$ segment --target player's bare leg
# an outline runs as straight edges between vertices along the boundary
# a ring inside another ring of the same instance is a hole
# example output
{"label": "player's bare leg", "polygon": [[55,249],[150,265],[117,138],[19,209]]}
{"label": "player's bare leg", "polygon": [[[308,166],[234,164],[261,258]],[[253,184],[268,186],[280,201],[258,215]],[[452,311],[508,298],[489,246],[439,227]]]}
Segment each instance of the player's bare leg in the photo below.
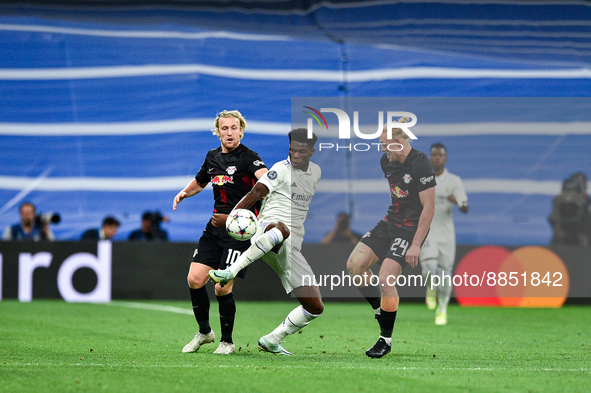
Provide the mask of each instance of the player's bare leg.
{"label": "player's bare leg", "polygon": [[[381,293],[379,287],[372,286],[370,283],[379,281],[374,278],[372,281],[373,272],[369,268],[379,261],[379,259],[371,249],[366,244],[359,242],[349,256],[347,263],[347,269],[350,275],[354,278],[357,276],[361,277],[361,285],[357,287],[374,310],[375,318],[379,321],[381,310],[380,311]],[[360,282],[358,278],[355,282]]]}
{"label": "player's bare leg", "polygon": [[209,312],[210,304],[209,297],[206,290],[205,285],[208,279],[207,273],[213,268],[200,263],[192,262],[190,268],[187,280],[190,289],[193,312],[199,326],[199,330],[193,339],[182,350],[183,353],[195,352],[204,344],[210,343],[215,341],[215,335],[210,326],[209,321]]}
{"label": "player's bare leg", "polygon": [[293,355],[281,346],[281,342],[287,335],[291,335],[302,329],[321,314],[324,310],[324,306],[318,288],[314,286],[302,286],[293,290],[292,294],[297,298],[301,305],[292,310],[281,324],[270,333],[264,336],[259,340],[258,345],[259,350],[272,353],[278,355]]}
{"label": "player's bare leg", "polygon": [[379,358],[391,352],[392,334],[396,318],[397,311],[399,304],[399,299],[396,287],[396,282],[397,278],[402,272],[402,267],[398,262],[392,259],[386,258],[383,262],[379,274],[379,281],[382,292],[380,326],[380,337],[374,346],[366,351],[367,356],[374,358]]}

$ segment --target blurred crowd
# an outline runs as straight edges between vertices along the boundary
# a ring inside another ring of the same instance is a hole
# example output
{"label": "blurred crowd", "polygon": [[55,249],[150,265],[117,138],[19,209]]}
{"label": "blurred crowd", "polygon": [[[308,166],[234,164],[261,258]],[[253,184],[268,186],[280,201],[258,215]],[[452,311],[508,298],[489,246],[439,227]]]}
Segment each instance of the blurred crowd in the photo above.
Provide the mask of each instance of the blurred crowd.
{"label": "blurred crowd", "polygon": [[[60,215],[55,213],[43,213],[37,214],[36,207],[30,202],[22,202],[19,208],[20,221],[6,227],[3,233],[3,240],[8,241],[56,241],[55,236],[51,228],[51,224],[58,224],[61,220]],[[169,240],[168,232],[161,227],[162,222],[168,222],[169,218],[156,211],[155,212],[145,211],[142,216],[140,227],[129,234],[128,241],[143,242],[165,242]],[[100,227],[96,228],[91,228],[83,232],[80,238],[81,241],[113,240],[116,235],[121,224],[115,217],[109,215],[104,218]]]}

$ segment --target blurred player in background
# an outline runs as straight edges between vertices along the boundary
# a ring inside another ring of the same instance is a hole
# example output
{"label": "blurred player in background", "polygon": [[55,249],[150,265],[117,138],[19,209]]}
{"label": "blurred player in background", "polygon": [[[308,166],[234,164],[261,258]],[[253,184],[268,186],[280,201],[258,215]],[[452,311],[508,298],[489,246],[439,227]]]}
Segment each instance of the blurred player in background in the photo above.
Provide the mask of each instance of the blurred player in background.
{"label": "blurred player in background", "polygon": [[229,282],[244,268],[261,257],[274,269],[279,276],[286,291],[296,297],[301,305],[290,312],[286,318],[275,330],[259,339],[258,346],[260,350],[279,355],[293,355],[282,347],[281,342],[285,337],[299,331],[322,313],[325,309],[317,286],[303,286],[304,276],[313,277],[313,272],[301,252],[304,233],[304,223],[321,174],[320,167],[309,160],[315,152],[314,145],[318,139],[314,134],[312,139],[307,139],[307,129],[299,128],[289,132],[290,146],[288,159],[276,163],[235,208],[248,208],[261,198],[265,197],[258,220],[259,226],[256,234],[251,240],[252,246],[233,264],[224,270],[211,270],[208,275],[215,281],[222,284]]}
{"label": "blurred player in background", "polygon": [[[430,155],[430,160],[435,170],[437,186],[435,188],[435,213],[431,225],[430,231],[421,250],[420,258],[423,275],[427,283],[426,303],[428,308],[432,310],[436,308],[435,325],[447,325],[447,307],[452,293],[452,282],[448,279],[443,280],[444,276],[451,277],[454,263],[456,250],[455,229],[452,214],[455,204],[463,214],[468,212],[468,199],[460,177],[449,172],[445,167],[447,160],[447,151],[444,145],[440,143],[436,143],[431,146]],[[441,278],[439,286],[431,288],[430,277],[438,274]]]}
{"label": "blurred player in background", "polygon": [[[379,139],[385,154],[381,157],[380,164],[389,184],[391,201],[386,217],[371,230],[365,234],[352,252],[347,262],[347,269],[356,283],[355,276],[360,276],[362,284],[359,288],[362,294],[370,304],[380,325],[380,336],[375,345],[366,351],[366,355],[373,358],[380,358],[391,351],[392,335],[399,304],[399,299],[394,280],[402,273],[402,266],[405,261],[412,269],[417,265],[421,246],[427,235],[434,212],[435,186],[435,173],[432,165],[425,154],[412,148],[409,143],[409,137],[400,127],[392,130],[391,138],[388,137],[386,125]],[[373,274],[370,267],[382,260],[378,280],[371,280]],[[379,289],[372,285],[371,282],[379,282]],[[402,118],[398,123],[404,123],[408,119]]]}
{"label": "blurred player in background", "polygon": [[[204,344],[214,342],[215,335],[210,326],[209,319],[210,302],[205,286],[208,280],[208,272],[212,269],[225,268],[235,261],[238,256],[248,248],[249,243],[236,240],[230,237],[222,226],[232,209],[252,188],[256,182],[268,170],[258,154],[240,143],[247,123],[239,111],[223,111],[218,114],[214,122],[213,134],[219,138],[221,146],[209,151],[199,171],[193,180],[174,197],[173,210],[177,210],[177,205],[186,198],[196,195],[204,189],[208,183],[212,183],[214,199],[214,213],[199,241],[198,246],[194,253],[188,276],[189,285],[193,310],[199,329],[193,340],[181,350],[185,353],[195,352]],[[215,291],[219,306],[221,333],[220,345],[214,353],[221,354],[230,354],[236,352],[232,337],[236,308],[232,292],[233,281],[223,287],[216,285]],[[253,203],[253,211],[257,214],[256,208]],[[239,276],[244,278],[244,272]]]}

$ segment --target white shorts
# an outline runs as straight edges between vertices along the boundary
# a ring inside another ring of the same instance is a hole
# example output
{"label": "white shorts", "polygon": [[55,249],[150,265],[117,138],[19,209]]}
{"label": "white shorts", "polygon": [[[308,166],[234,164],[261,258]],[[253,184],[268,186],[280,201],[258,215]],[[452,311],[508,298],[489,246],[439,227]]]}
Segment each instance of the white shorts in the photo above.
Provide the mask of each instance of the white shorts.
{"label": "white shorts", "polygon": [[444,242],[438,241],[434,241],[428,236],[421,248],[420,257],[420,261],[424,262],[429,259],[437,259],[438,267],[444,270],[452,271],[455,259],[455,253],[456,249],[455,245],[455,241],[450,241]]}
{"label": "white shorts", "polygon": [[[295,288],[302,286],[304,281],[304,276],[307,283],[314,282],[314,274],[311,268],[301,252],[301,247],[303,239],[291,232],[290,236],[284,241],[278,253],[271,251],[261,258],[276,271],[287,293],[289,293]],[[252,243],[265,232],[266,227],[271,223],[260,222],[257,233],[250,239]]]}

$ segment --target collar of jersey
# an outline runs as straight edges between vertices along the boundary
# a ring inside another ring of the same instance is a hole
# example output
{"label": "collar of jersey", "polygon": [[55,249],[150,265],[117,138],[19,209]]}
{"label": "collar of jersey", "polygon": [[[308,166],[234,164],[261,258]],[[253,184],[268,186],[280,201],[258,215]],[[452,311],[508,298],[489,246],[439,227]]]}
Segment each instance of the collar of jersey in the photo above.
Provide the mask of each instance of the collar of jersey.
{"label": "collar of jersey", "polygon": [[436,178],[443,179],[446,177],[449,172],[448,171],[445,167],[441,175],[437,176],[436,177]]}
{"label": "collar of jersey", "polygon": [[219,149],[220,149],[219,151],[221,154],[232,154],[236,152],[243,147],[242,143],[240,143],[236,148],[229,152],[225,153],[223,151],[223,149],[220,145]]}

